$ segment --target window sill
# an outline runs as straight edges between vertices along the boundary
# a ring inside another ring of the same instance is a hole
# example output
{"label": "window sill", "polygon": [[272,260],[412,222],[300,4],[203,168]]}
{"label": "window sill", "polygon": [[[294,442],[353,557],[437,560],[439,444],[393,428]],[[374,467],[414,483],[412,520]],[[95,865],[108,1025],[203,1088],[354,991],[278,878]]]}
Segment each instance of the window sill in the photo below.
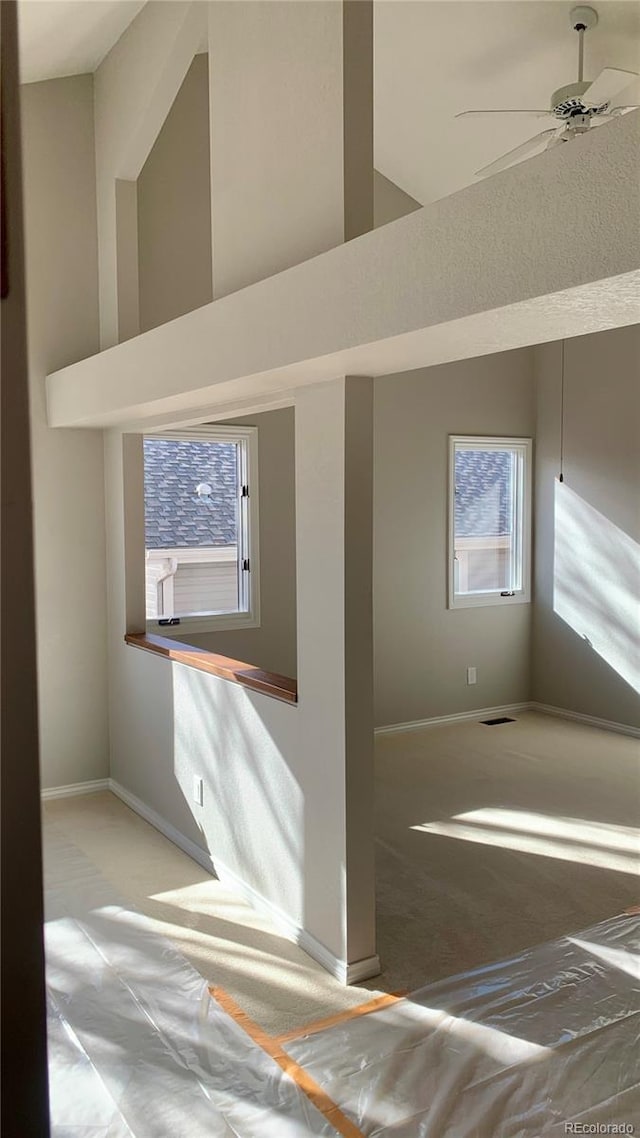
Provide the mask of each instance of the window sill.
{"label": "window sill", "polygon": [[292,704],[297,704],[297,685],[295,680],[276,674],[268,672],[248,664],[189,645],[179,641],[152,634],[126,634],[124,639],[128,645],[160,656],[246,687],[265,695]]}
{"label": "window sill", "polygon": [[195,617],[181,617],[178,625],[161,625],[158,620],[147,620],[147,635],[155,635],[162,638],[179,639],[185,644],[184,637],[193,634],[204,634],[243,629],[255,629],[260,627],[260,621],[252,613],[242,613],[232,614],[226,613]]}
{"label": "window sill", "polygon": [[512,595],[502,596],[498,593],[493,593],[473,595],[460,595],[449,601],[448,610],[488,607],[505,606],[523,604],[529,604],[531,600],[530,593],[517,592]]}

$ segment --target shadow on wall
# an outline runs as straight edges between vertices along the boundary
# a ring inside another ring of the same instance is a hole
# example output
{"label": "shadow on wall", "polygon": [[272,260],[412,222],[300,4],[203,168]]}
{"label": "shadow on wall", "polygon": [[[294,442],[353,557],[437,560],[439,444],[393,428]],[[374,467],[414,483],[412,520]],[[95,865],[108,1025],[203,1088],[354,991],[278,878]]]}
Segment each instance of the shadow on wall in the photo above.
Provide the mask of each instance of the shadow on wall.
{"label": "shadow on wall", "polygon": [[[255,697],[242,687],[213,681],[205,674],[185,668],[173,668],[174,726],[174,776],[204,838],[207,831],[224,866],[237,874],[268,897],[276,880],[285,885],[292,910],[302,912],[298,881],[287,873],[287,866],[302,864],[302,840],[303,795],[299,785],[274,737],[287,738],[280,721],[288,714],[295,724],[296,710],[262,697],[259,715]],[[193,778],[198,776],[204,779],[204,798],[202,808],[193,801]]]}
{"label": "shadow on wall", "polygon": [[[344,955],[344,881],[346,869],[341,808],[341,764],[327,762],[321,771],[308,758],[300,737],[299,709],[187,668],[173,667],[173,781],[200,832],[200,841],[211,853],[217,871],[225,880],[227,871],[269,904],[276,919],[281,914],[291,935],[303,929],[340,960]],[[194,803],[193,777],[204,779],[204,805]]]}
{"label": "shadow on wall", "polygon": [[554,502],[554,612],[580,637],[636,692],[640,693],[640,547],[637,542],[563,483],[556,480]]}

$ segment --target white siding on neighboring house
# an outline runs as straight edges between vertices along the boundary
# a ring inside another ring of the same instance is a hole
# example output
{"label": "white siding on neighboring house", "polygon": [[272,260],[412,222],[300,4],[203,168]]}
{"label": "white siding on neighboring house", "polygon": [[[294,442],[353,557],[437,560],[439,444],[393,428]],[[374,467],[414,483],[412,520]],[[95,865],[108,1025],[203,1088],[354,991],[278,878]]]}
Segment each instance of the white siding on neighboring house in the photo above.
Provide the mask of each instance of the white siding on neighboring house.
{"label": "white siding on neighboring house", "polygon": [[495,589],[498,582],[500,588],[509,589],[509,577],[511,542],[511,535],[497,535],[495,536],[463,537],[456,538],[456,584],[459,592],[470,592]]}
{"label": "white siding on neighboring house", "polygon": [[146,557],[146,606],[148,619],[204,613],[238,611],[239,602],[238,593],[237,546],[208,547],[149,550]]}

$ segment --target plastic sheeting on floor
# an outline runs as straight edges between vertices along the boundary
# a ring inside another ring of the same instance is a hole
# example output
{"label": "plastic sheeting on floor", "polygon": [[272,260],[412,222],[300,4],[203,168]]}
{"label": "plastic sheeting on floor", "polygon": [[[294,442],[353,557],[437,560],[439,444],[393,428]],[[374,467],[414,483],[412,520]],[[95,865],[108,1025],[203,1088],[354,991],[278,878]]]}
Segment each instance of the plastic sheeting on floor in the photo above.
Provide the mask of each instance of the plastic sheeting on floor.
{"label": "plastic sheeting on floor", "polygon": [[52,1138],[321,1138],[335,1138],[337,1133],[288,1076],[224,1012],[211,1003],[204,980],[166,939],[154,932],[147,918],[124,905],[90,860],[51,824],[47,826],[46,942]]}
{"label": "plastic sheeting on floor", "polygon": [[287,1052],[306,1070],[368,1138],[537,1138],[572,1133],[565,1127],[571,1123],[593,1126],[591,1133],[606,1133],[594,1124],[620,1127],[608,1133],[640,1133],[640,1018],[638,950],[639,918],[620,916],[569,937],[526,951],[511,959],[431,985],[390,1006],[285,1043]]}
{"label": "plastic sheeting on floor", "polygon": [[[638,965],[639,918],[618,917],[582,932],[427,987],[388,1006],[288,1041],[284,1050],[366,1138],[549,1138],[573,1132],[567,1126],[579,1124],[595,1133],[640,1133],[640,971]],[[286,1073],[209,994],[202,978],[144,916],[124,905],[93,864],[51,824],[47,828],[46,931],[52,1138],[334,1138],[339,1133]]]}

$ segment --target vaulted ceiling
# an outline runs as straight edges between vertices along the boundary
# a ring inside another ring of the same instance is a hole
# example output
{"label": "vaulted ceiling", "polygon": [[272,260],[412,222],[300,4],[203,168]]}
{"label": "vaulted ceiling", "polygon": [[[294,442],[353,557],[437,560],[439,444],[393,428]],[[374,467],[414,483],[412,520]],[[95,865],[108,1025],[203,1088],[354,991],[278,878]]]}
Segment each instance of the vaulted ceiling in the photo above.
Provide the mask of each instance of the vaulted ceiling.
{"label": "vaulted ceiling", "polygon": [[21,82],[26,83],[94,71],[144,5],[145,0],[18,0]]}
{"label": "vaulted ceiling", "polygon": [[[577,78],[577,36],[570,26],[569,14],[573,4],[560,0],[377,0],[375,7],[375,162],[377,169],[424,205],[474,182],[474,171],[543,129],[536,120],[495,117],[487,120],[454,119],[455,112],[470,108],[548,108],[552,92]],[[585,79],[593,79],[604,66],[640,72],[640,5],[632,0],[593,0],[599,15],[599,24],[585,35]]]}
{"label": "vaulted ceiling", "polygon": [[[457,111],[474,107],[547,107],[552,91],[577,78],[577,37],[568,24],[571,4],[561,0],[375,0],[375,168],[424,205],[472,183],[475,170],[539,131],[537,120],[492,118],[487,121],[454,118]],[[93,71],[144,5],[142,0],[19,0],[22,82]],[[586,37],[585,76],[592,79],[605,66],[640,72],[640,4],[632,0],[595,0],[600,22]],[[640,101],[638,89],[631,100]]]}

